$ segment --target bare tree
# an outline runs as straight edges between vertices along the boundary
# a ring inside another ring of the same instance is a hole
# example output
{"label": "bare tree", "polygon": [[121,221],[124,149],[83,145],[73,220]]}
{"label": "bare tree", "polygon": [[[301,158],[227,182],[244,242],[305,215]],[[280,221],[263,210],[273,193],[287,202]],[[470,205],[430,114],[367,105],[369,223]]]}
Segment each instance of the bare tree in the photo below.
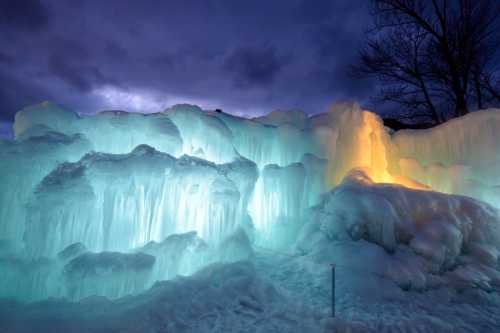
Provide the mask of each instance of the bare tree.
{"label": "bare tree", "polygon": [[377,100],[398,104],[408,111],[399,115],[400,119],[410,118],[415,120],[430,119],[435,123],[440,123],[450,117],[465,115],[475,102],[478,108],[482,108],[493,103],[500,103],[499,80],[499,72],[495,61],[499,55],[500,0],[372,0],[372,12],[374,19],[374,28],[368,32],[366,46],[360,52],[359,63],[353,66],[353,73],[358,76],[373,76],[379,79],[382,88]]}

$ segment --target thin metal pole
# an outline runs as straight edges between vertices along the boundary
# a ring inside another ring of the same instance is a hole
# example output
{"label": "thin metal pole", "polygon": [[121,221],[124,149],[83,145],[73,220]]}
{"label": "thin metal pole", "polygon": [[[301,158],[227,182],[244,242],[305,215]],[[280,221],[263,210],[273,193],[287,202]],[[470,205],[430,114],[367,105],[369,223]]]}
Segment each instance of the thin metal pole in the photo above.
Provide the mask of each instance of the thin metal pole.
{"label": "thin metal pole", "polygon": [[335,278],[335,264],[331,264],[332,277],[332,281],[331,302],[332,313],[332,317],[335,317]]}

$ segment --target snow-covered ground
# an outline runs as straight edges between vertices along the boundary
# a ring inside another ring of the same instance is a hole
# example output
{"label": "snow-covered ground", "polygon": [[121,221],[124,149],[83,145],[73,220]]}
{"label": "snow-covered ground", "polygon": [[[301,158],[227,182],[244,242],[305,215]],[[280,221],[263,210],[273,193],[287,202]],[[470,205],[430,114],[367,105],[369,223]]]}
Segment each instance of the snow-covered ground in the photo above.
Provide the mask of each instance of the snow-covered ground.
{"label": "snow-covered ground", "polygon": [[378,298],[351,290],[349,286],[352,279],[374,280],[369,284],[374,288],[382,288],[384,282],[378,283],[376,277],[361,274],[354,277],[355,273],[337,266],[337,277],[336,318],[331,317],[330,287],[331,275],[329,266],[311,263],[306,258],[298,257],[294,259],[264,252],[257,254],[253,262],[240,262],[210,267],[190,277],[160,282],[149,290],[138,295],[112,300],[101,297],[90,297],[75,303],[54,299],[25,304],[10,300],[0,300],[0,331],[5,332],[496,332],[500,324],[500,295],[495,292],[488,293],[477,289],[458,292],[448,288],[423,292],[409,291],[402,292],[401,299]]}
{"label": "snow-covered ground", "polygon": [[160,282],[144,293],[111,301],[101,297],[88,298],[76,303],[70,303],[66,301],[50,300],[25,305],[8,301],[0,302],[0,328],[2,332],[234,332],[296,332],[317,331],[320,327],[319,318],[312,311],[289,298],[282,295],[275,286],[262,278],[257,272],[253,264],[246,262],[211,266],[190,277]]}

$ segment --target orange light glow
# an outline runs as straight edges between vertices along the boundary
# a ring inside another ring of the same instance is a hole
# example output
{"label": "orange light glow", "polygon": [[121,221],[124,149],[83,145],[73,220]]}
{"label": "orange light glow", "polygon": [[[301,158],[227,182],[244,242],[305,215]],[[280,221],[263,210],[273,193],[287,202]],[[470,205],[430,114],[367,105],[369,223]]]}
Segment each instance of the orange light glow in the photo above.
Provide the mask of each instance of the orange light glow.
{"label": "orange light glow", "polygon": [[332,112],[332,122],[336,125],[329,135],[323,135],[323,142],[326,147],[329,163],[327,167],[326,181],[328,188],[338,185],[349,171],[356,168],[362,168],[374,183],[387,183],[398,184],[409,188],[423,190],[431,190],[431,188],[409,178],[395,174],[398,159],[389,134],[385,128],[381,119],[373,113],[357,109],[338,112]]}

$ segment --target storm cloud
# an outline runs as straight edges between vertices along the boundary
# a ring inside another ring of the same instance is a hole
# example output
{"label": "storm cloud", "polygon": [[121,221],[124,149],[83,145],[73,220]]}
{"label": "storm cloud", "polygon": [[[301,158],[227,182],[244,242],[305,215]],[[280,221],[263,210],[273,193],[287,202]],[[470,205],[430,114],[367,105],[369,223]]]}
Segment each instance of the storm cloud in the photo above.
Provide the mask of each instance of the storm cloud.
{"label": "storm cloud", "polygon": [[91,113],[106,109],[121,109],[138,112],[153,112],[177,103],[194,103],[208,109],[219,108],[231,113],[252,116],[278,109],[302,109],[310,114],[325,111],[331,103],[341,100],[356,100],[365,104],[373,87],[373,82],[352,79],[347,74],[348,67],[355,57],[369,19],[366,0],[318,1],[189,1],[70,1],[5,0],[0,2],[0,34],[3,40],[0,50],[0,122],[11,122],[16,111],[29,104],[50,100],[81,113]]}

